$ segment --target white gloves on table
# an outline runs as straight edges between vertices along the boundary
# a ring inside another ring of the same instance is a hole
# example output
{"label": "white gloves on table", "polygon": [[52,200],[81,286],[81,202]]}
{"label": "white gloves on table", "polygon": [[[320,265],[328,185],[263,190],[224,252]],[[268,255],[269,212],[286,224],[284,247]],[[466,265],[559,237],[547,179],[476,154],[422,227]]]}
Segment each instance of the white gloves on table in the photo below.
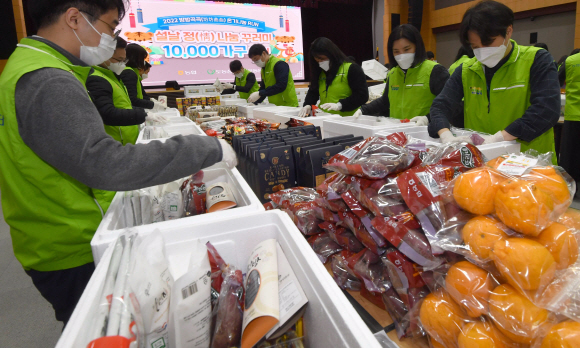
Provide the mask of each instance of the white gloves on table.
{"label": "white gloves on table", "polygon": [[482,144],[488,144],[500,142],[505,141],[502,131],[499,131],[493,135],[482,135],[480,136],[484,139],[484,143]]}
{"label": "white gloves on table", "polygon": [[320,104],[320,108],[324,110],[333,111],[339,111],[343,108],[342,107],[341,103],[326,103],[321,105]]}
{"label": "white gloves on table", "polygon": [[254,103],[260,99],[260,95],[258,91],[257,92],[253,92],[248,98],[247,101],[250,103]]}
{"label": "white gloves on table", "polygon": [[298,117],[306,117],[310,116],[311,110],[311,106],[309,105],[305,106],[299,111]]}
{"label": "white gloves on table", "polygon": [[152,110],[154,112],[164,111],[168,108],[166,106],[162,104],[158,101],[157,100],[153,100],[154,106]]}
{"label": "white gloves on table", "polygon": [[450,131],[448,130],[446,131],[440,135],[441,143],[445,143],[462,142],[472,143],[472,141],[470,137],[466,136],[456,136]]}
{"label": "white gloves on table", "polygon": [[168,123],[169,119],[166,117],[162,115],[151,113],[146,117],[146,121],[151,122],[155,124],[164,124]]}
{"label": "white gloves on table", "polygon": [[222,86],[223,89],[231,89],[233,88],[233,84],[229,83],[223,83]]}
{"label": "white gloves on table", "polygon": [[417,126],[428,126],[429,122],[428,118],[425,116],[416,116],[409,120],[412,122],[416,122]]}
{"label": "white gloves on table", "polygon": [[234,150],[225,140],[221,139],[218,140],[222,148],[222,162],[223,162],[227,165],[229,169],[233,169],[237,164],[237,158],[236,154]]}
{"label": "white gloves on table", "polygon": [[362,114],[362,112],[360,108],[353,114],[353,115],[355,119],[358,119]]}

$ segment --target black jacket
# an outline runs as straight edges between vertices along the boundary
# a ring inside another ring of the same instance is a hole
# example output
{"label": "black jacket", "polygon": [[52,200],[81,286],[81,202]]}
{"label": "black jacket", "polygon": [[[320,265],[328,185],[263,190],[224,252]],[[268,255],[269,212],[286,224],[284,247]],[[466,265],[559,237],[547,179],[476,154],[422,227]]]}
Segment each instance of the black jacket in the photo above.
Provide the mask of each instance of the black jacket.
{"label": "black jacket", "polygon": [[134,107],[139,107],[147,109],[151,109],[155,106],[152,100],[145,99],[146,94],[141,84],[141,87],[143,94],[144,99],[139,99],[137,96],[137,85],[138,81],[136,73],[132,70],[126,69],[121,73],[120,77],[127,89],[131,102]]}
{"label": "black jacket", "polygon": [[233,85],[236,87],[230,89],[226,89],[221,93],[222,95],[233,94],[237,92],[249,93],[250,91],[253,87],[256,82],[256,78],[254,73],[250,72],[247,76],[246,78],[246,82],[245,86],[240,86],[235,84],[235,81]]}
{"label": "black jacket", "polygon": [[135,107],[132,109],[120,109],[115,107],[113,100],[113,89],[109,81],[99,76],[92,75],[87,78],[86,87],[90,95],[92,100],[99,112],[105,125],[116,126],[127,126],[136,125],[144,123],[147,115],[143,108]]}

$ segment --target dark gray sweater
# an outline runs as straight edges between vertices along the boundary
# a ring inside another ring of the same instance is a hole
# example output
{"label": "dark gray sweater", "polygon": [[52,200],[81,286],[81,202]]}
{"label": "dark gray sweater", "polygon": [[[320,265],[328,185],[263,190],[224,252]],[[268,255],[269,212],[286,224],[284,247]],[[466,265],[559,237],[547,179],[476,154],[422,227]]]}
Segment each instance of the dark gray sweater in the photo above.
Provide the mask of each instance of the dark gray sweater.
{"label": "dark gray sweater", "polygon": [[[56,68],[43,68],[23,75],[17,83],[15,93],[15,103],[19,132],[24,142],[28,146],[43,160],[54,167],[92,188],[115,191],[126,191],[166,183],[189,175],[222,160],[222,151],[218,140],[212,137],[190,135],[172,137],[164,143],[156,141],[147,144],[123,145],[105,133],[102,119],[83,86],[71,73]],[[50,41],[37,37],[31,37],[47,44],[61,53],[75,65],[87,66],[85,63]]]}

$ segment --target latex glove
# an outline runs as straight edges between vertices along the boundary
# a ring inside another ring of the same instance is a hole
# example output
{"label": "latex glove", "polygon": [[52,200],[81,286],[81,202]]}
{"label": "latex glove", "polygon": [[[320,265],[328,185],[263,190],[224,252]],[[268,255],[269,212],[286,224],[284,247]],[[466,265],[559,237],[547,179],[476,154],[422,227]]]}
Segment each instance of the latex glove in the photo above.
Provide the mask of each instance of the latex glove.
{"label": "latex glove", "polygon": [[229,83],[222,83],[222,88],[225,89],[231,89],[233,88],[233,84]]}
{"label": "latex glove", "polygon": [[152,110],[154,112],[164,111],[168,108],[166,106],[162,104],[158,101],[154,100],[154,106]]}
{"label": "latex glove", "polygon": [[164,124],[168,123],[169,119],[166,117],[162,115],[151,113],[146,117],[146,121],[153,122],[151,123],[158,124]]}
{"label": "latex glove", "polygon": [[325,103],[320,106],[320,108],[325,110],[332,111],[339,111],[342,109],[342,105],[339,103]]}
{"label": "latex glove", "polygon": [[229,169],[233,169],[237,164],[237,157],[235,152],[231,146],[224,140],[219,138],[219,142],[221,146],[223,155],[222,160],[228,167]]}
{"label": "latex glove", "polygon": [[502,131],[499,131],[493,135],[479,135],[484,139],[484,143],[482,144],[490,144],[505,141]]}
{"label": "latex glove", "polygon": [[428,118],[425,116],[417,116],[409,120],[412,122],[416,122],[417,126],[428,126],[429,122]]}
{"label": "latex glove", "polygon": [[360,108],[353,114],[353,115],[355,119],[358,119],[362,114],[362,112]]}
{"label": "latex glove", "polygon": [[259,92],[254,92],[248,97],[247,101],[250,103],[254,103],[260,99],[260,95]]}
{"label": "latex glove", "polygon": [[472,144],[472,140],[467,136],[457,136],[459,137],[454,136],[452,132],[448,130],[449,131],[446,131],[440,135],[441,143],[465,142]]}
{"label": "latex glove", "polygon": [[309,105],[305,106],[299,111],[298,117],[309,117],[310,115],[311,110],[311,106]]}

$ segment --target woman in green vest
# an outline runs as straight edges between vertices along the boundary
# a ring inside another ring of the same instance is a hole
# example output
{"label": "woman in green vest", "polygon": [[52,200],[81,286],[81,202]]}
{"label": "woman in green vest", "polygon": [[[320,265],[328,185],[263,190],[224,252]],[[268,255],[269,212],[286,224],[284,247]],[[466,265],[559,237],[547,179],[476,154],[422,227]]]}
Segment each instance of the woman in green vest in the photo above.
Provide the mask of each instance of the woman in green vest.
{"label": "woman in green vest", "polygon": [[449,70],[449,74],[452,75],[455,70],[465,62],[469,60],[474,57],[474,54],[472,50],[461,45],[455,58],[455,62],[450,66]]}
{"label": "woman in green vest", "polygon": [[259,90],[259,85],[256,78],[254,73],[244,68],[239,60],[235,60],[230,63],[230,70],[235,76],[234,84],[228,83],[223,83],[221,87],[225,90],[221,93],[222,95],[233,94],[238,91],[241,99],[247,100],[251,94]]}
{"label": "woman in green vest", "polygon": [[521,144],[521,152],[532,149],[541,153],[554,152],[553,162],[556,163],[553,128],[559,119],[560,109],[560,92],[556,67],[550,54],[545,50],[533,47],[520,46],[512,39],[514,15],[512,10],[504,4],[494,1],[483,1],[466,11],[461,24],[460,37],[462,44],[473,49],[476,57],[462,64],[461,69],[457,69],[431,107],[431,122],[429,126],[429,132],[432,137],[440,137],[442,142],[469,141],[467,137],[455,137],[449,129],[448,116],[464,98],[464,120],[466,128],[490,134],[484,137],[486,144],[517,139]]}
{"label": "woman in green vest", "polygon": [[147,51],[140,45],[131,43],[127,45],[126,50],[127,63],[125,68],[120,77],[127,89],[131,102],[132,106],[147,109],[152,109],[155,111],[161,111],[167,108],[155,100],[148,97],[144,93],[143,87],[141,82],[146,70],[146,64],[145,60],[148,55]]}
{"label": "woman in green vest", "polygon": [[580,56],[579,52],[567,58],[560,69],[560,75],[564,75],[564,80],[560,79],[561,86],[566,86],[566,100],[564,112],[564,123],[562,131],[562,138],[559,157],[560,164],[572,177],[577,183],[577,188],[580,181],[580,162],[577,150],[580,149]]}
{"label": "woman in green vest", "polygon": [[299,116],[304,117],[310,115],[312,105],[316,105],[317,101],[320,100],[320,108],[326,112],[343,116],[352,116],[369,98],[368,88],[365,75],[361,67],[353,62],[329,39],[322,37],[313,41],[310,47],[310,55],[311,83]]}
{"label": "woman in green vest", "polygon": [[387,77],[388,81],[382,97],[362,106],[360,110],[355,113],[355,118],[362,114],[366,115],[383,116],[399,119],[409,119],[419,125],[427,125],[430,107],[433,100],[441,91],[449,78],[448,70],[440,64],[427,59],[425,47],[419,31],[413,26],[409,24],[404,24],[395,28],[389,36],[387,48],[389,61],[392,65]]}
{"label": "woman in green vest", "polygon": [[261,76],[262,80],[260,84],[260,90],[252,93],[247,99],[249,103],[261,103],[267,96],[269,103],[279,106],[287,106],[298,107],[298,102],[293,77],[289,65],[285,62],[268,53],[265,47],[261,44],[254,44],[249,48],[248,55],[254,64],[261,68]]}

